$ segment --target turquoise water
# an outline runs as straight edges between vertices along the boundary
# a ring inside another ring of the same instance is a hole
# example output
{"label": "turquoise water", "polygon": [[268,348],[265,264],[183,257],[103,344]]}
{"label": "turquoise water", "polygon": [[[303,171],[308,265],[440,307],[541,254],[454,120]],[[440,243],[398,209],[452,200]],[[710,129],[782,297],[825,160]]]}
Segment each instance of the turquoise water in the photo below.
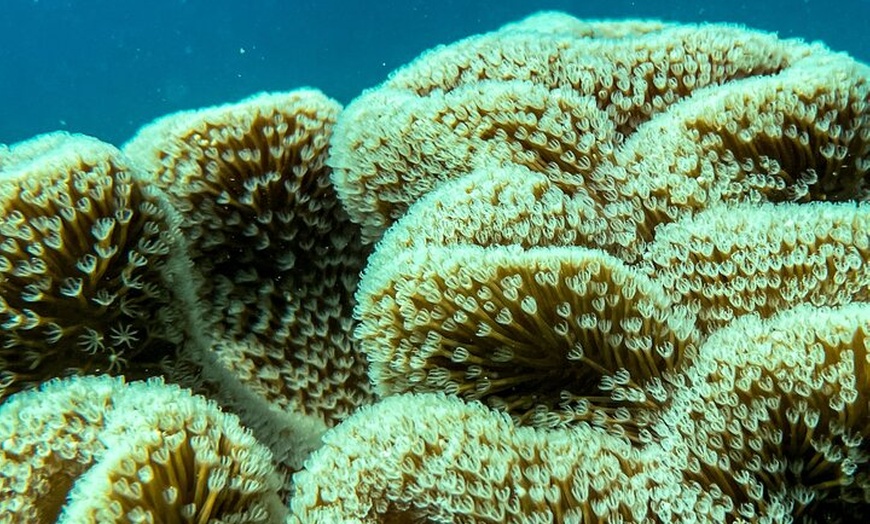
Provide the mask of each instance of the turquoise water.
{"label": "turquoise water", "polygon": [[363,89],[380,83],[388,73],[430,47],[489,30],[542,9],[559,9],[580,17],[649,17],[690,22],[729,21],[812,40],[821,40],[864,61],[870,61],[870,35],[865,28],[870,15],[870,0],[847,0],[833,4],[824,0],[704,1],[490,1],[458,0],[436,1],[265,0],[246,2],[227,0],[186,0],[143,2],[108,0],[4,0],[0,24],[0,144],[18,141],[42,132],[60,129],[90,134],[120,144],[151,119],[176,110],[233,101],[262,90],[282,90],[311,85],[346,104]]}

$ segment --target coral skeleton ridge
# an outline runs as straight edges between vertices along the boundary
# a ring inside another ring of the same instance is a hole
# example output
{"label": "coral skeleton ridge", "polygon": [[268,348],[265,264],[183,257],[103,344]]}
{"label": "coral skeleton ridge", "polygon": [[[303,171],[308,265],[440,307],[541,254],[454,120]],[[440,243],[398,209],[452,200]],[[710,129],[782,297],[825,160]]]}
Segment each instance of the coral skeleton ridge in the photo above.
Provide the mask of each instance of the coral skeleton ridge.
{"label": "coral skeleton ridge", "polygon": [[235,103],[168,115],[146,126],[120,149],[90,137],[57,132],[0,149],[0,524],[142,522],[205,523],[655,523],[847,523],[870,508],[870,67],[822,46],[724,24],[685,25],[641,20],[586,21],[546,11],[487,33],[429,50],[344,107],[315,89],[259,94]]}

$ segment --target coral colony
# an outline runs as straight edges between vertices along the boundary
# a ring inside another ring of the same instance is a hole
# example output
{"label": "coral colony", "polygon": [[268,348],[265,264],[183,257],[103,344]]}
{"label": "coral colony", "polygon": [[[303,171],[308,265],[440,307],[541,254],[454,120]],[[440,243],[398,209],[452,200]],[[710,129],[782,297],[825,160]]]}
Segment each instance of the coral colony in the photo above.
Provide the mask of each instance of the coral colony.
{"label": "coral colony", "polygon": [[51,133],[0,150],[0,523],[317,523],[844,522],[870,507],[870,226],[870,68],[822,46],[721,24],[691,26],[645,21],[581,21],[560,13],[541,13],[497,30],[429,51],[344,108],[315,89],[263,94],[233,104],[166,116],[147,126],[120,149],[82,135]]}

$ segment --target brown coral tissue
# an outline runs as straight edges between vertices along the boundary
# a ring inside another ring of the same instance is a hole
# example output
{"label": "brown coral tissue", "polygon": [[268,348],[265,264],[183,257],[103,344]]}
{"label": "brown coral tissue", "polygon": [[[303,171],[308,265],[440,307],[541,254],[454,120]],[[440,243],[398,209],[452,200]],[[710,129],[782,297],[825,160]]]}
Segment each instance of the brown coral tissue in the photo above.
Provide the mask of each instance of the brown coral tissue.
{"label": "brown coral tissue", "polygon": [[847,523],[870,513],[870,66],[818,44],[725,24],[679,24],[648,20],[580,20],[559,12],[546,12],[425,52],[343,107],[315,88],[258,94],[234,103],[170,114],[145,126],[120,149],[84,136],[55,133],[0,149],[0,522],[48,522],[553,524],[610,523],[812,524]]}
{"label": "brown coral tissue", "polygon": [[[821,46],[724,25],[586,24],[549,13],[426,53],[350,104],[339,120],[330,157],[337,191],[368,242],[377,242],[357,290],[357,331],[376,393],[387,398],[326,435],[326,446],[313,455],[298,481],[293,507],[301,521],[570,522],[608,521],[801,522],[841,521],[870,504],[862,406],[868,309],[868,178],[870,171],[870,84],[867,66]],[[620,469],[608,482],[602,469],[590,489],[580,467],[553,489],[545,454],[529,452],[520,435],[561,440],[580,433],[597,440],[598,452],[576,442],[565,454],[585,458],[583,467]],[[510,481],[480,482],[500,466],[445,453],[481,445],[528,455],[517,467],[505,456]],[[436,418],[465,428],[430,432],[428,405],[441,402],[468,415],[440,414]],[[394,428],[385,450],[375,443],[379,423]],[[503,429],[473,421],[473,413],[489,412]],[[348,473],[342,489],[325,473],[333,468]],[[493,490],[486,506],[477,502],[484,485]],[[524,505],[527,494],[542,505]]]}
{"label": "brown coral tissue", "polygon": [[59,133],[41,136],[9,148],[0,159],[0,320],[0,397],[55,377],[76,373],[107,373],[138,377],[154,376],[170,363],[182,347],[189,329],[186,312],[195,308],[179,234],[177,214],[158,191],[116,148],[88,137]]}
{"label": "brown coral tissue", "polygon": [[156,184],[165,190],[183,218],[181,228],[194,265],[204,279],[200,296],[214,330],[219,361],[250,388],[277,407],[305,413],[333,424],[369,398],[364,364],[350,339],[352,296],[366,254],[359,242],[358,227],[348,220],[337,198],[324,160],[340,105],[316,90],[261,94],[237,103],[168,115],[145,127],[124,148],[124,152],[149,171]]}

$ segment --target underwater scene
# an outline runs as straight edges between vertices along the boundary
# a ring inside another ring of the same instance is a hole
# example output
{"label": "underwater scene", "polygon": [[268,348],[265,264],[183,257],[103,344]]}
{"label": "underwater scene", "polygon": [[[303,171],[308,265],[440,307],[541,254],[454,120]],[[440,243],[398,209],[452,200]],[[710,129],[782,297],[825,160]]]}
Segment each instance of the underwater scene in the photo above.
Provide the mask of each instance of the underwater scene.
{"label": "underwater scene", "polygon": [[870,1],[665,2],[394,2],[10,0],[0,24],[0,524],[159,523],[175,524],[440,523],[852,523],[870,518],[870,37]]}

